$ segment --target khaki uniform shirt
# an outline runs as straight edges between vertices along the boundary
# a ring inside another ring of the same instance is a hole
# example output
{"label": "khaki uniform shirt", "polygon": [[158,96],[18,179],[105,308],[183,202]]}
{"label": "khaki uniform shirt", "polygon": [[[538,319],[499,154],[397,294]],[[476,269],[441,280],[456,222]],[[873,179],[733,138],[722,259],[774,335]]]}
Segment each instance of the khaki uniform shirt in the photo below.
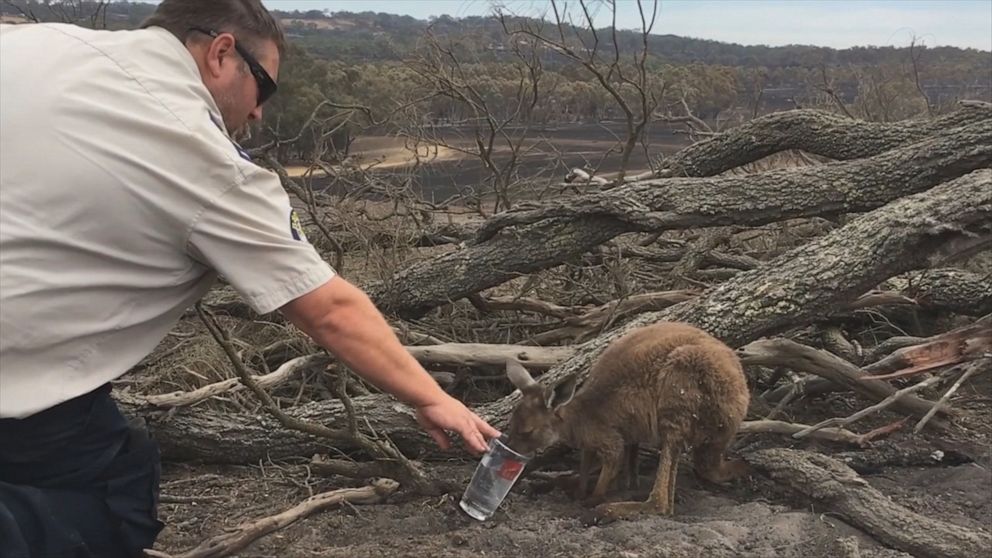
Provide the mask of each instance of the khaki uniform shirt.
{"label": "khaki uniform shirt", "polygon": [[250,162],[225,131],[218,108],[202,81],[192,56],[174,36],[160,28],[131,31],[95,31],[63,24],[0,25],[0,417],[25,417],[93,389],[124,374],[155,348],[183,313],[222,275],[258,313],[270,312],[332,279],[334,272],[306,240],[276,175]]}

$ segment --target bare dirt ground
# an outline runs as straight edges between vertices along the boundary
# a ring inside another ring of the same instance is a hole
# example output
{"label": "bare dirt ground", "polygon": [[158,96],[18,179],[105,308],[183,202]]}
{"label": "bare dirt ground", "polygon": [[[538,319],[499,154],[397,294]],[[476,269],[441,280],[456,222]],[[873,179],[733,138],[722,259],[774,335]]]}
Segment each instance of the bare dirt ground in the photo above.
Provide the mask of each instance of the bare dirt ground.
{"label": "bare dirt ground", "polygon": [[[466,517],[456,505],[461,491],[437,498],[409,497],[400,492],[387,504],[338,508],[319,513],[263,538],[238,556],[260,558],[417,556],[492,557],[551,556],[686,557],[774,557],[825,558],[839,556],[892,557],[909,555],[886,547],[832,513],[799,498],[771,480],[757,474],[735,486],[723,487],[701,484],[683,462],[677,486],[676,516],[648,517],[601,526],[585,526],[583,508],[558,489],[549,491],[536,479],[522,479],[492,519],[482,523]],[[913,512],[975,529],[992,530],[992,474],[989,469],[992,422],[988,409],[990,382],[982,377],[955,404],[968,412],[951,433],[898,433],[866,450],[815,442],[798,442],[770,434],[738,441],[741,455],[759,448],[789,446],[827,453],[853,466],[873,486]],[[313,493],[361,484],[347,479],[313,477],[302,464],[262,463],[255,467],[222,467],[203,465],[165,464],[162,493],[166,499],[180,502],[162,504],[161,517],[167,524],[156,548],[175,552],[193,547],[202,541],[240,523],[270,515],[295,505]],[[430,463],[428,468],[464,487],[475,468],[474,460],[455,454],[451,461]],[[800,420],[843,414],[854,402],[850,396],[834,396],[808,406]],[[641,495],[649,488],[653,463],[646,457],[641,465]],[[866,430],[893,420],[891,415],[858,426]],[[570,461],[559,464],[562,470],[576,466]]]}
{"label": "bare dirt ground", "polygon": [[[478,163],[478,157],[471,154],[478,149],[473,136],[464,132],[448,131],[443,138],[447,145],[424,142],[416,146],[408,140],[398,136],[376,135],[364,135],[356,138],[349,151],[354,163],[367,170],[392,171],[407,169],[418,165],[437,166],[447,163]],[[619,158],[614,156],[604,158],[603,154],[617,147],[618,142],[615,135],[621,132],[615,125],[572,124],[546,130],[525,141],[521,153],[523,159],[533,162],[548,161],[560,159],[563,166],[601,166],[602,173],[607,176],[616,171]],[[653,152],[673,153],[689,142],[684,136],[676,136],[666,129],[654,132],[651,142]],[[639,149],[633,155],[628,169],[636,171],[650,168],[644,151]],[[494,156],[502,160],[509,152],[509,148],[502,142],[494,144]],[[301,176],[308,168],[298,165],[287,166],[290,176]]]}

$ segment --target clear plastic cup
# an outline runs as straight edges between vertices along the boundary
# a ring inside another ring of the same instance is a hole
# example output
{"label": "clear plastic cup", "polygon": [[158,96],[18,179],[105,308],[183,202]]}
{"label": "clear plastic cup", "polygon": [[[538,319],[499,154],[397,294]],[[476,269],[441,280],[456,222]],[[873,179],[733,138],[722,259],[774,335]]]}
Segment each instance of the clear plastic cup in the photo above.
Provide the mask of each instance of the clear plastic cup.
{"label": "clear plastic cup", "polygon": [[460,502],[461,509],[474,519],[484,521],[492,516],[522,472],[530,457],[517,453],[506,445],[505,437],[490,440],[489,449],[483,456]]}

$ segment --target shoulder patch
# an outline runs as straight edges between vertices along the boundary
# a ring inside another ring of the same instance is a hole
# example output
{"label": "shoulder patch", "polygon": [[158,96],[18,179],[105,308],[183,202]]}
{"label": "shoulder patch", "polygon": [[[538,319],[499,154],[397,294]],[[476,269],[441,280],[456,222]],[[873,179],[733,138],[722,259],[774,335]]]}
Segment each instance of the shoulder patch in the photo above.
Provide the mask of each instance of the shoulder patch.
{"label": "shoulder patch", "polygon": [[296,211],[291,208],[289,216],[289,221],[290,231],[294,239],[300,241],[307,241],[302,224]]}

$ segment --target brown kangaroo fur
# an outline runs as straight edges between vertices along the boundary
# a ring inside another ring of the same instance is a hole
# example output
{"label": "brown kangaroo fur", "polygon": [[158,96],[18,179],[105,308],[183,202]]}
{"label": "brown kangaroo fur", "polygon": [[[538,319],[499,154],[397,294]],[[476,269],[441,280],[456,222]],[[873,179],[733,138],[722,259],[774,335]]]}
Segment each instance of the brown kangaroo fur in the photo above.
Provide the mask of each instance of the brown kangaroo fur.
{"label": "brown kangaroo fur", "polygon": [[723,455],[747,412],[749,393],[742,368],[734,351],[702,330],[683,323],[659,323],[636,329],[613,342],[593,365],[581,390],[575,394],[575,379],[551,388],[541,387],[517,361],[507,361],[507,373],[511,381],[524,395],[511,417],[507,431],[510,446],[524,454],[540,451],[559,441],[581,451],[579,491],[583,496],[591,457],[597,457],[602,468],[587,505],[603,503],[608,487],[622,469],[632,466],[624,460],[636,455],[638,445],[660,449],[660,457],[654,486],[647,502],[621,502],[602,505],[596,510],[602,519],[615,519],[641,512],[671,515],[674,511],[674,488],[679,458],[684,449],[692,448],[696,475],[708,481],[722,484],[748,472],[743,461],[725,461]]}

